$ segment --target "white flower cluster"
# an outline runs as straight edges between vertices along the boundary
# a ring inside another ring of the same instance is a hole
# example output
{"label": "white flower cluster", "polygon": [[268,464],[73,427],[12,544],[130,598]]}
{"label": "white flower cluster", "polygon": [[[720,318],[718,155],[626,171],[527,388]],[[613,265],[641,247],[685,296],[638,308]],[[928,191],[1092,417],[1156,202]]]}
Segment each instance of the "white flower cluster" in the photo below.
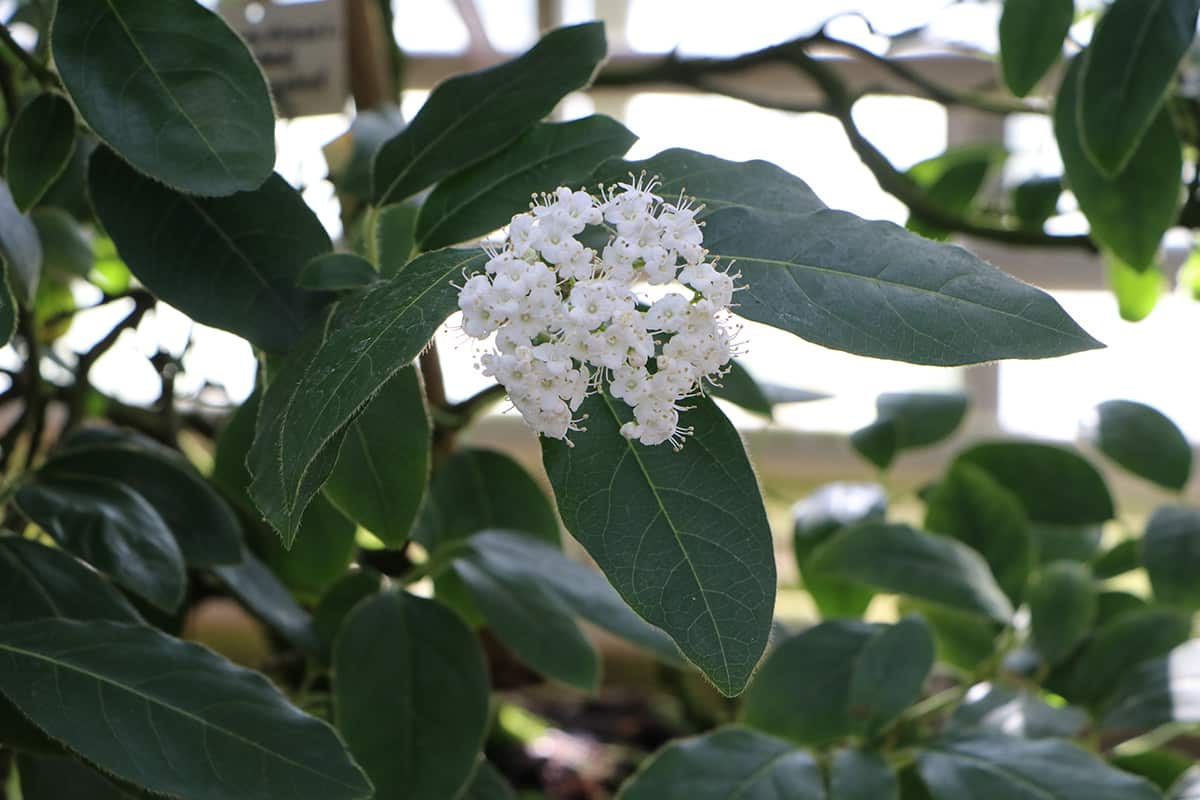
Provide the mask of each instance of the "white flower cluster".
{"label": "white flower cluster", "polygon": [[[725,372],[734,348],[727,320],[736,278],[709,261],[690,200],[682,195],[677,203],[667,203],[653,193],[655,183],[630,182],[593,195],[563,187],[534,200],[530,212],[513,216],[503,248],[491,251],[485,273],[467,279],[459,298],[465,334],[480,340],[495,334],[495,350],[480,356],[481,370],[501,383],[528,424],[541,435],[563,439],[583,421],[574,416],[584,398],[601,382],[608,382],[609,394],[632,407],[634,420],[623,425],[620,433],[648,445],[670,442],[678,449],[690,430],[679,425],[680,400],[697,393],[703,380],[714,382]],[[580,241],[580,235],[593,226],[605,227],[610,235],[600,254]],[[669,290],[651,303],[640,298],[635,290],[651,284]]]}

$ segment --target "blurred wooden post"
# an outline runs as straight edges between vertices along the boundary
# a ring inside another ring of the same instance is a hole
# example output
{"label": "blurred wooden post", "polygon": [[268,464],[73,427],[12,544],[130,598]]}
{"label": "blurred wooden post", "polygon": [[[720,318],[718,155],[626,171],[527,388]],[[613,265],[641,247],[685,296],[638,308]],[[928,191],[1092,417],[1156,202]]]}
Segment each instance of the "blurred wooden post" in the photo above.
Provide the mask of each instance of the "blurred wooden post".
{"label": "blurred wooden post", "polygon": [[351,90],[358,110],[365,110],[387,104],[398,104],[398,92],[391,73],[388,52],[390,31],[386,30],[386,23],[376,0],[345,0]]}

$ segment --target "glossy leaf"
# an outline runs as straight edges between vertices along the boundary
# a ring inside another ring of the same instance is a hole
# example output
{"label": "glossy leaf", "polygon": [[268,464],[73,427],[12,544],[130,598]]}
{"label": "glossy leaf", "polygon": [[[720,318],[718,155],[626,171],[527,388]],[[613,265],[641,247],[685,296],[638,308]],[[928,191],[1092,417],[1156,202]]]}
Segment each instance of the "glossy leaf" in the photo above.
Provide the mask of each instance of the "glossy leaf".
{"label": "glossy leaf", "polygon": [[1110,255],[1107,261],[1106,272],[1109,286],[1118,304],[1118,311],[1122,319],[1129,322],[1139,322],[1149,316],[1157,306],[1158,302],[1167,290],[1167,279],[1157,264],[1137,269]]}
{"label": "glossy leaf", "polygon": [[89,166],[89,189],[96,212],[133,274],[155,294],[199,322],[234,332],[269,352],[288,350],[304,327],[330,299],[328,295],[296,288],[298,273],[309,260],[332,250],[328,234],[300,195],[277,175],[265,176],[261,187],[224,198],[207,199],[181,194],[135,172],[105,147],[94,152]]}
{"label": "glossy leaf", "polygon": [[397,276],[351,295],[339,303],[328,325],[311,327],[303,343],[285,358],[263,397],[255,438],[246,462],[253,477],[249,492],[267,521],[279,532],[288,547],[294,539],[303,513],[334,467],[337,448],[348,424],[395,374],[411,363],[426,346],[436,329],[457,308],[457,291],[452,284],[462,280],[464,273],[480,269],[486,256],[475,250],[442,250],[423,255],[406,266]]}
{"label": "glossy leaf", "polygon": [[1084,565],[1068,561],[1056,561],[1041,568],[1030,585],[1027,600],[1030,611],[1033,642],[1040,654],[1051,664],[1058,664],[1075,649],[1090,631],[1095,619],[1097,607],[1097,595],[1091,572]]}
{"label": "glossy leaf", "polygon": [[5,175],[15,203],[19,211],[26,212],[38,203],[69,163],[75,146],[75,115],[70,103],[60,95],[49,91],[40,95],[23,107],[13,120],[5,144]]}
{"label": "glossy leaf", "polygon": [[1093,465],[1072,449],[1037,443],[1013,441],[997,441],[978,444],[959,455],[955,463],[968,463],[984,471],[1019,499],[1031,521],[1067,525],[1083,525],[1108,521],[1114,514],[1113,502],[1103,478]]}
{"label": "glossy leaf", "polygon": [[851,435],[850,442],[860,454],[881,469],[889,467],[895,455],[904,450],[932,445],[950,436],[958,428],[966,414],[968,402],[965,395],[944,393],[885,393],[876,398],[877,418],[875,422]]}
{"label": "glossy leaf", "polygon": [[477,767],[469,783],[454,800],[515,800],[515,793],[498,771],[488,761],[481,761]]}
{"label": "glossy leaf", "polygon": [[933,636],[927,624],[918,616],[909,616],[881,630],[863,647],[854,663],[849,695],[849,711],[857,733],[869,738],[881,732],[903,711],[919,699],[926,679],[933,665],[935,653]]}
{"label": "glossy leaf", "polygon": [[1041,231],[1046,221],[1056,214],[1058,201],[1062,193],[1062,179],[1058,177],[1031,178],[1016,186],[1012,192],[1012,210],[1024,228]]}
{"label": "glossy leaf", "polygon": [[100,4],[87,0],[59,0],[50,42],[55,65],[69,94],[90,128],[141,172],[187,193],[214,196],[255,189],[269,177],[275,161],[273,108],[264,77],[244,43],[214,12],[189,0],[114,0]]}
{"label": "glossy leaf", "polygon": [[817,568],[878,589],[908,595],[959,610],[975,612],[999,621],[1007,621],[1012,613],[1012,605],[996,583],[987,564],[979,554],[967,546],[946,537],[932,535],[903,524],[888,524],[881,522],[865,522],[843,530],[819,548],[812,556]]}
{"label": "glossy leaf", "polygon": [[163,611],[174,611],[184,598],[186,577],[182,552],[163,519],[143,496],[117,481],[57,473],[53,475],[39,475],[35,481],[22,486],[15,495],[16,504],[24,514],[51,535],[62,547],[111,577],[117,583],[142,597]]}
{"label": "glossy leaf", "polygon": [[720,380],[720,384],[706,388],[711,396],[733,403],[743,409],[770,419],[773,413],[773,403],[762,387],[738,360],[732,359],[728,364],[729,370]]}
{"label": "glossy leaf", "polygon": [[360,569],[343,576],[322,595],[313,615],[312,624],[326,659],[331,658],[333,646],[344,622],[360,602],[380,592],[383,587],[383,576],[371,569]]}
{"label": "glossy leaf", "polygon": [[8,297],[15,298],[16,303],[3,302],[9,298],[0,297],[0,302],[5,306],[0,312],[0,319],[7,323],[6,317],[11,317],[12,325],[0,324],[0,332],[7,328],[11,337],[11,327],[15,325],[15,303],[25,307],[33,306],[43,261],[43,254],[37,230],[29,216],[19,211],[6,184],[0,180],[0,260],[5,266]]}
{"label": "glossy leaf", "polygon": [[244,800],[248,797],[286,796],[298,800],[349,800],[370,797],[371,785],[348,757],[332,728],[294,708],[264,676],[236,666],[202,646],[174,639],[150,628],[108,622],[40,621],[0,626],[0,690],[43,730],[108,773],[160,793],[181,795],[203,800]]}
{"label": "glossy leaf", "polygon": [[[1169,115],[1163,110],[1157,112],[1136,150],[1119,173],[1109,176],[1095,166],[1084,151],[1077,116],[1081,59],[1077,57],[1070,64],[1060,86],[1054,110],[1054,131],[1064,166],[1066,180],[1088,220],[1093,238],[1135,270],[1144,270],[1153,264],[1164,232],[1175,223],[1180,194],[1181,157],[1180,144]],[[1131,5],[1140,5],[1140,0],[1135,0]]]}
{"label": "glossy leaf", "polygon": [[966,798],[1017,800],[1153,800],[1160,796],[1152,785],[1142,779],[1109,766],[1090,753],[1070,743],[1055,739],[1028,740],[994,735],[948,736],[934,743],[918,757],[919,772],[934,800],[962,800]]}
{"label": "glossy leaf", "polygon": [[524,131],[550,113],[563,96],[588,84],[606,49],[603,24],[594,22],[552,30],[524,55],[484,71],[452,77],[436,87],[409,126],[384,144],[376,155],[373,168],[373,199],[377,207],[398,202],[504,148]]}
{"label": "glossy leaf", "polygon": [[1089,45],[1083,52],[1077,110],[1084,148],[1090,160],[1105,175],[1116,175],[1126,168],[1143,138],[1158,116],[1177,69],[1195,37],[1200,2],[1193,0],[1116,0],[1102,16]]}
{"label": "glossy leaf", "polygon": [[276,575],[258,558],[248,551],[243,553],[240,563],[216,567],[214,571],[230,591],[249,611],[290,642],[304,650],[311,651],[316,646],[312,624],[309,615],[298,603]]}
{"label": "glossy leaf", "polygon": [[1022,505],[1016,496],[1001,486],[984,471],[966,462],[954,463],[928,496],[925,529],[953,537],[979,552],[988,564],[998,583],[1012,601],[1019,601],[1034,560],[1034,543]]}
{"label": "glossy leaf", "polygon": [[1106,706],[1102,724],[1108,729],[1147,730],[1172,722],[1193,723],[1200,722],[1200,640],[1192,640],[1175,648],[1165,656],[1142,664],[1126,676]]}
{"label": "glossy leaf", "polygon": [[1011,689],[997,684],[981,683],[971,687],[962,704],[957,707],[947,723],[946,730],[955,734],[969,732],[1002,734],[1030,739],[1045,738],[1068,738],[1080,732],[1089,721],[1087,713],[1073,706],[1051,706],[1034,693],[1024,689]]}
{"label": "glossy leaf", "polygon": [[378,279],[379,275],[369,261],[353,253],[335,252],[317,256],[306,264],[298,276],[297,285],[301,288],[318,291],[358,289],[369,285]]}
{"label": "glossy leaf", "polygon": [[431,425],[420,378],[415,367],[409,365],[390,379],[349,426],[338,457],[338,461],[324,488],[325,495],[347,516],[374,534],[390,547],[401,547],[408,539],[429,479]]}
{"label": "glossy leaf", "polygon": [[102,575],[90,569],[64,551],[14,536],[2,536],[0,540],[0,624],[46,618],[138,622],[142,619],[120,592]]}
{"label": "glossy leaf", "polygon": [[833,754],[828,800],[900,800],[899,787],[895,773],[882,756],[870,751],[843,749]]}
{"label": "glossy leaf", "polygon": [[[963,146],[949,149],[938,156],[919,162],[906,172],[922,189],[931,204],[955,215],[963,215],[967,213],[996,165],[1004,160],[1007,154],[1002,148],[986,146]],[[905,227],[929,239],[945,240],[951,233],[926,221],[916,214],[911,214]]]}
{"label": "glossy leaf", "polygon": [[734,727],[722,729],[704,736],[676,741],[655,754],[622,787],[617,800],[823,800],[825,795],[820,771],[812,755],[774,737]]}
{"label": "glossy leaf", "polygon": [[513,215],[527,212],[531,195],[552,191],[560,185],[576,190],[585,184],[594,168],[603,160],[626,152],[637,137],[617,121],[602,115],[594,115],[569,122],[537,124],[496,155],[441,182],[422,205],[416,231],[419,247],[426,250],[462,242],[482,236],[507,224]]}
{"label": "glossy leaf", "polygon": [[793,547],[803,584],[825,619],[842,617],[857,618],[864,613],[874,595],[874,589],[825,574],[811,563],[810,555],[817,547],[843,528],[868,519],[883,519],[887,508],[887,494],[879,484],[832,483],[820,488],[793,506]]}
{"label": "glossy leaf", "polygon": [[95,259],[92,243],[79,222],[63,209],[46,206],[40,206],[31,213],[31,219],[37,229],[43,252],[43,264],[47,277],[65,280],[75,277],[86,277],[94,265]]}
{"label": "glossy leaf", "polygon": [[1006,0],[1000,20],[999,31],[1001,73],[1007,86],[1015,96],[1024,97],[1032,90],[1061,55],[1065,38],[1074,19],[1074,0]]}
{"label": "glossy leaf", "polygon": [[1141,544],[1142,561],[1146,567],[1156,599],[1164,603],[1177,606],[1189,611],[1200,609],[1200,510],[1181,506],[1162,506],[1155,511],[1148,522]]}
{"label": "glossy leaf", "polygon": [[1128,400],[1111,400],[1099,404],[1097,425],[1087,433],[1090,441],[1110,459],[1132,473],[1169,489],[1182,490],[1191,475],[1192,457],[1191,446],[1179,427],[1162,413],[1148,405]]}
{"label": "glossy leaf", "polygon": [[375,254],[380,271],[385,278],[392,277],[407,265],[416,254],[416,227],[419,211],[418,207],[407,204],[393,204],[379,209],[376,214],[372,231],[367,233],[372,239]]}
{"label": "glossy leaf", "polygon": [[17,768],[20,778],[21,800],[135,800],[149,796],[140,792],[127,792],[108,779],[99,772],[71,757],[20,755],[17,760]]}
{"label": "glossy leaf", "polygon": [[290,549],[284,547],[277,537],[264,529],[258,539],[262,559],[287,587],[303,599],[314,600],[335,581],[344,574],[352,562],[356,551],[355,524],[323,497],[317,497],[310,504],[301,521],[296,541]]}
{"label": "glossy leaf", "polygon": [[335,712],[339,728],[355,756],[375,784],[375,800],[441,800],[454,797],[471,776],[488,721],[489,686],[485,662],[477,638],[455,614],[438,603],[406,594],[384,593],[359,605],[345,624],[334,648]]}
{"label": "glossy leaf", "polygon": [[588,397],[578,411],[587,415],[587,431],[574,436],[572,448],[559,440],[541,439],[543,458],[565,527],[582,543],[634,611],[672,636],[684,654],[701,669],[724,695],[735,695],[743,689],[765,647],[770,628],[776,583],[771,537],[758,483],[736,430],[708,398],[696,398],[680,422],[695,429],[683,450],[641,445],[620,435],[619,427],[632,418],[632,410],[602,393]]}

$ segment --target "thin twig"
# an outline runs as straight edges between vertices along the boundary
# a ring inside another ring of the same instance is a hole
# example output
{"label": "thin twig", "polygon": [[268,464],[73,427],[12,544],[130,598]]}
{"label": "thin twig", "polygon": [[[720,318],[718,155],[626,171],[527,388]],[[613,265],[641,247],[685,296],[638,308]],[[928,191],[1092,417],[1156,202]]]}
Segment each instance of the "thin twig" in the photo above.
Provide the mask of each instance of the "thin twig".
{"label": "thin twig", "polygon": [[44,65],[39,62],[36,58],[17,43],[6,25],[0,25],[0,40],[22,63],[31,74],[44,86],[48,88],[62,88],[59,78]]}
{"label": "thin twig", "polygon": [[80,355],[75,370],[75,382],[67,395],[67,420],[64,426],[64,431],[70,430],[82,420],[85,399],[91,387],[89,376],[90,370],[104,353],[114,346],[123,332],[137,326],[146,312],[152,308],[155,301],[151,295],[134,297],[135,307],[105,335],[88,350]]}

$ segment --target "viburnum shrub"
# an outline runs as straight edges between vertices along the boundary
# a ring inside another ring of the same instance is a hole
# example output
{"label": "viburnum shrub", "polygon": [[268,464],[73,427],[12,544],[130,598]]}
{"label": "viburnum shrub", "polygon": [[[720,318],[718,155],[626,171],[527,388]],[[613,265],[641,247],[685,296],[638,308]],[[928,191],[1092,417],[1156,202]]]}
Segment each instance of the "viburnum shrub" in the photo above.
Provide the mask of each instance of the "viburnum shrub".
{"label": "viburnum shrub", "polygon": [[[887,481],[777,490],[792,506],[794,564],[820,621],[801,629],[777,617],[776,547],[758,477],[718,399],[769,417],[778,398],[739,364],[745,319],[851,354],[943,367],[1015,358],[1050,358],[1101,347],[1048,295],[941,239],[953,230],[1018,244],[1104,248],[1123,303],[1137,300],[1164,231],[1178,219],[1183,153],[1194,159],[1185,94],[1165,100],[1195,30],[1196,3],[1118,0],[1103,13],[1090,44],[1056,78],[1055,130],[1068,182],[1092,228],[1088,237],[1046,232],[1064,183],[1022,187],[1008,208],[976,202],[988,170],[958,151],[898,173],[854,125],[854,95],[821,47],[881,63],[926,92],[919,73],[821,32],[733,60],[667,57],[638,74],[599,70],[607,48],[600,22],[554,29],[518,58],[438,84],[415,116],[365,106],[326,154],[346,233],[335,242],[296,189],[275,172],[275,107],[258,63],[221,17],[192,0],[21,0],[0,39],[4,182],[0,184],[0,344],[8,345],[0,403],[0,797],[29,799],[166,797],[207,800],[496,800],[536,786],[505,758],[549,724],[523,686],[545,680],[569,698],[601,687],[597,628],[632,646],[653,677],[623,696],[647,695],[661,725],[605,751],[617,764],[604,788],[625,800],[1132,800],[1195,797],[1200,651],[1191,636],[1200,599],[1200,512],[1180,499],[1122,515],[1090,455],[1068,445],[1006,440],[964,442],[927,486],[900,472]],[[865,163],[913,212],[907,228],[828,208],[801,179],[765,161],[735,162],[681,148],[627,160],[635,134],[604,114],[547,122],[565,96],[598,83],[669,82],[708,88],[708,79],[777,59],[809,78]],[[149,356],[162,396],[148,407],[120,402],[90,381],[109,348],[166,307],[244,339],[257,355],[255,391],[239,404],[209,386],[192,397],[176,380],[188,357],[163,346]],[[1003,87],[931,96],[996,115],[1050,110],[1025,96],[1061,58],[1073,4],[1008,1],[1000,26]],[[1100,407],[1086,446],[1166,492],[1182,492],[1191,474],[1191,447],[1172,421],[1141,403],[1114,400]],[[954,435],[969,409],[959,394],[888,394],[849,444],[884,474],[900,454]],[[502,451],[466,444],[482,412],[505,395],[538,437],[543,477]],[[458,403],[446,399],[434,337],[448,322],[493,385]],[[84,349],[63,337],[73,318],[118,313],[112,329]],[[594,564],[564,553],[565,532]]]}

